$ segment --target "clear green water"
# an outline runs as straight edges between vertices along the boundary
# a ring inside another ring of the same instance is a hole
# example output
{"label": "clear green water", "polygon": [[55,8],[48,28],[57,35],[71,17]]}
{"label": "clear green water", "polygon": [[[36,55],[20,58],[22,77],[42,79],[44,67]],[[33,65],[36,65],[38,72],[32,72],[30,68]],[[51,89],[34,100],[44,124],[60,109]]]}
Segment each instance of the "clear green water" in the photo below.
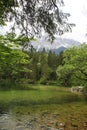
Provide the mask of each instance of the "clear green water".
{"label": "clear green water", "polygon": [[44,87],[41,88],[28,91],[17,91],[19,90],[11,91],[0,91],[0,130],[61,130],[77,130],[75,129],[82,130],[86,130],[87,128],[87,103],[83,101],[83,98],[79,95],[73,94],[70,92],[63,89],[55,88],[57,89],[47,87],[43,88]]}

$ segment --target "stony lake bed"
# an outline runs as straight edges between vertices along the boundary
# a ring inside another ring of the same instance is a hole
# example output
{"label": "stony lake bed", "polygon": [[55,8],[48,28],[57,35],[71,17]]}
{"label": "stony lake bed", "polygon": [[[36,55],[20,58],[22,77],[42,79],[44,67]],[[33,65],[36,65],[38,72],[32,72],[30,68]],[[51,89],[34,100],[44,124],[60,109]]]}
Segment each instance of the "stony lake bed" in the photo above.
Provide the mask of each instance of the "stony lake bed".
{"label": "stony lake bed", "polygon": [[87,104],[85,103],[81,103],[81,102],[79,103],[72,103],[60,105],[56,104],[50,105],[36,105],[32,107],[32,106],[25,107],[23,106],[15,107],[11,109],[10,109],[8,113],[4,113],[0,115],[0,130],[87,130]]}
{"label": "stony lake bed", "polygon": [[[79,99],[80,100],[77,100],[77,96],[73,95],[72,97],[72,101],[70,98],[68,101],[68,99],[70,96],[69,94],[65,101],[65,100],[64,92],[66,96],[70,93],[57,90],[55,92],[53,89],[50,92],[46,98],[47,89],[45,89],[43,94],[42,89],[40,92],[39,90],[39,96],[42,95],[42,97],[43,97],[45,93],[45,97],[46,99],[47,97],[48,102],[44,102],[43,98],[40,97],[41,101],[37,96],[38,100],[38,101],[35,105],[36,100],[34,99],[33,99],[35,95],[34,95],[32,99],[31,98],[32,97],[30,93],[32,93],[31,92],[20,92],[21,96],[22,99],[19,101],[19,92],[13,91],[9,93],[10,92],[4,92],[4,96],[1,96],[0,101],[0,130],[87,130],[87,102]],[[21,100],[25,98],[23,97],[25,95],[26,99],[29,96],[33,103],[32,105],[30,101],[30,100],[26,102],[27,101],[23,100],[21,103]],[[51,100],[53,101],[51,103],[49,99],[53,99],[53,97],[55,97],[57,101],[58,99],[62,102],[55,102],[55,100]],[[57,97],[56,95],[60,93],[62,93],[62,96],[61,95]],[[6,95],[12,94],[9,96],[11,97],[9,97]],[[59,98],[60,97],[63,97],[64,95],[64,98]],[[35,93],[36,90],[32,92],[34,92]],[[5,98],[7,97],[7,101]],[[24,95],[22,96],[23,93],[24,93]],[[16,97],[15,95],[16,93]],[[12,96],[12,100],[11,98]],[[64,100],[64,102],[62,101]],[[2,100],[2,104],[1,102]],[[42,100],[42,104],[41,102]],[[5,100],[5,103],[4,101]],[[35,103],[34,101],[35,100]],[[66,101],[67,100],[67,102]]]}

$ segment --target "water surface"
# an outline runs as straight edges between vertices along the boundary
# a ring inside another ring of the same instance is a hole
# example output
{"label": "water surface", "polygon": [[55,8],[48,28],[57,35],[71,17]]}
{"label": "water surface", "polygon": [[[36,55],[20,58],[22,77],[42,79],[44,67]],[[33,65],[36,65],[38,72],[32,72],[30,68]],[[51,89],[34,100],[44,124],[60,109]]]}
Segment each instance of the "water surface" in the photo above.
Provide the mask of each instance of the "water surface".
{"label": "water surface", "polygon": [[73,94],[69,92],[60,91],[56,90],[56,91],[52,89],[53,90],[46,90],[40,91],[42,90],[20,91],[11,91],[1,92],[0,90],[0,130],[87,130],[87,102],[84,102],[79,95]]}
{"label": "water surface", "polygon": [[68,130],[70,129],[75,130],[73,129],[86,130],[87,128],[87,104],[85,103],[70,103],[68,104],[57,105],[59,104],[48,105],[26,106],[19,106],[9,109],[9,111],[5,112],[0,114],[0,130]]}

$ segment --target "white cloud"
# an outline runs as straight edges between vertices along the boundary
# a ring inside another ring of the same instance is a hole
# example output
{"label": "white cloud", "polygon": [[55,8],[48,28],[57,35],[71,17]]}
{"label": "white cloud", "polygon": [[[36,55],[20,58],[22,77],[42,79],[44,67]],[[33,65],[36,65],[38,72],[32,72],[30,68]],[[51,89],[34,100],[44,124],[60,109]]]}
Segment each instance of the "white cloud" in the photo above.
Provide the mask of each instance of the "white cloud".
{"label": "white cloud", "polygon": [[[69,17],[69,22],[72,22],[76,24],[76,28],[75,26],[72,30],[72,33],[67,33],[63,35],[63,37],[72,38],[76,40],[78,40],[82,42],[87,41],[87,39],[85,35],[87,30],[87,17],[84,12],[86,12],[87,5],[87,1],[85,0],[64,0],[65,4],[65,6],[63,10],[70,13],[71,15],[70,19]],[[84,9],[85,6],[85,11]]]}

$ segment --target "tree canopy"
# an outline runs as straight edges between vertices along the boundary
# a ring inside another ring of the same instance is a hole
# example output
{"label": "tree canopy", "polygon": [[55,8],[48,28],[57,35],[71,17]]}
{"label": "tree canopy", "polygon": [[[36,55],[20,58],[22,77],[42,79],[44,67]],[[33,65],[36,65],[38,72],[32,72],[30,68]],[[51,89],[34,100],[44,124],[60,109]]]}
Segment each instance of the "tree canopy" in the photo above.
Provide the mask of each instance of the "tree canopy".
{"label": "tree canopy", "polygon": [[63,85],[69,86],[71,85],[72,87],[73,83],[75,85],[82,85],[86,86],[87,85],[86,80],[87,82],[87,45],[85,44],[83,44],[77,47],[73,47],[66,50],[63,54],[63,65],[60,65],[57,69],[57,74],[59,79]]}
{"label": "tree canopy", "polygon": [[0,0],[0,25],[4,25],[5,23],[5,21],[12,21],[14,23],[12,29],[14,30],[18,26],[22,33],[23,34],[28,36],[31,37],[40,35],[43,30],[47,33],[48,33],[52,41],[54,38],[54,34],[56,33],[60,35],[64,33],[64,32],[71,31],[71,27],[75,24],[72,24],[68,23],[67,19],[70,15],[69,13],[65,13],[60,10],[59,7],[63,5],[65,5],[64,4],[63,0],[29,0]]}

